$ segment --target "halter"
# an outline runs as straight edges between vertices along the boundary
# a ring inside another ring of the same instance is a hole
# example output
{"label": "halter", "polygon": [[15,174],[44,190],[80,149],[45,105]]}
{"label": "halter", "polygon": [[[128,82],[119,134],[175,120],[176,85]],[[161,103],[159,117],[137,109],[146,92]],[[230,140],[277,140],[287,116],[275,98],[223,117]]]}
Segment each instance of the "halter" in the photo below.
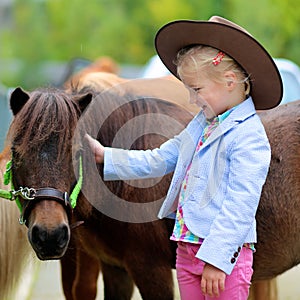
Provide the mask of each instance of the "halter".
{"label": "halter", "polygon": [[[56,189],[48,187],[36,189],[27,187],[21,187],[17,190],[14,189],[12,178],[12,160],[9,161],[6,166],[6,171],[4,175],[4,184],[6,185],[11,184],[11,191],[8,191],[0,189],[0,197],[11,201],[15,201],[20,211],[20,215],[19,222],[21,225],[26,224],[26,219],[30,212],[32,208],[32,203],[46,199],[55,201],[61,204],[65,207],[69,220],[70,220],[73,210],[76,206],[78,196],[82,187],[83,177],[82,155],[80,153],[79,160],[79,176],[77,181],[69,197],[67,192],[62,192]],[[20,201],[20,197],[27,201],[23,207]]]}

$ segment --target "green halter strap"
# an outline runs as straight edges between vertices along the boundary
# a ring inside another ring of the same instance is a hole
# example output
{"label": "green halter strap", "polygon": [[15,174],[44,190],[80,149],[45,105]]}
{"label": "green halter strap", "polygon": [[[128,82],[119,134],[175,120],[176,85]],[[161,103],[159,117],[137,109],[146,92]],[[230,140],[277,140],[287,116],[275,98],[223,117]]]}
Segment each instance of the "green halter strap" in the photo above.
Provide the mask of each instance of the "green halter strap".
{"label": "green halter strap", "polygon": [[[10,178],[11,174],[10,173],[11,165],[11,161],[9,161],[6,165],[6,170],[4,174],[4,184],[6,185],[10,182]],[[6,199],[11,200],[12,198],[12,193],[9,191],[0,189],[0,197]]]}
{"label": "green halter strap", "polygon": [[8,191],[0,189],[0,198],[4,198],[5,199],[10,200],[12,196],[10,191]]}
{"label": "green halter strap", "polygon": [[22,213],[22,206],[18,196],[14,196],[14,193],[13,193],[15,190],[13,185],[12,176],[12,160],[11,160],[7,162],[6,166],[6,170],[4,174],[4,184],[7,185],[10,183],[11,185],[11,191],[0,190],[0,196],[3,198],[13,201],[15,200],[16,203],[21,213]]}
{"label": "green halter strap", "polygon": [[83,170],[82,155],[80,155],[79,158],[79,176],[76,184],[71,193],[70,197],[70,203],[72,208],[74,209],[77,203],[77,199],[82,187],[83,179]]}

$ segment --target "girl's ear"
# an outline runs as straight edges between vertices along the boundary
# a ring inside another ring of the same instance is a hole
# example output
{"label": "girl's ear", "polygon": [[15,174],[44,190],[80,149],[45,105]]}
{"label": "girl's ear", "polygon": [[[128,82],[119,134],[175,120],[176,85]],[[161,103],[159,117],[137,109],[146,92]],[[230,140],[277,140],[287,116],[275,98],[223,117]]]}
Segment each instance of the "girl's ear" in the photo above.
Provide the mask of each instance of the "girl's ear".
{"label": "girl's ear", "polygon": [[11,93],[10,100],[10,106],[14,116],[19,112],[26,103],[30,97],[28,93],[27,93],[19,87],[18,87]]}
{"label": "girl's ear", "polygon": [[230,92],[232,90],[236,87],[237,82],[237,78],[236,74],[232,71],[226,71],[224,76],[225,76],[226,86]]}

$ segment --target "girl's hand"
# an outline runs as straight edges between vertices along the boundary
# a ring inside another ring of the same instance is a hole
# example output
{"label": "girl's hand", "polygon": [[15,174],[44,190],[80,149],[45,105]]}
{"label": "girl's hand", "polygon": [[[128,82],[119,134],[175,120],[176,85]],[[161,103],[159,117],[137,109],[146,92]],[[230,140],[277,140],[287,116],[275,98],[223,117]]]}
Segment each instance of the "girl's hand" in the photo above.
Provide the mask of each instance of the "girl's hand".
{"label": "girl's hand", "polygon": [[102,144],[95,139],[90,136],[91,135],[86,134],[85,137],[87,140],[89,144],[93,154],[94,154],[96,163],[103,163],[104,159],[104,148]]}
{"label": "girl's hand", "polygon": [[205,264],[203,271],[201,283],[201,289],[204,295],[207,295],[211,297],[219,297],[221,290],[222,292],[225,288],[225,283],[226,275],[224,272],[210,264]]}

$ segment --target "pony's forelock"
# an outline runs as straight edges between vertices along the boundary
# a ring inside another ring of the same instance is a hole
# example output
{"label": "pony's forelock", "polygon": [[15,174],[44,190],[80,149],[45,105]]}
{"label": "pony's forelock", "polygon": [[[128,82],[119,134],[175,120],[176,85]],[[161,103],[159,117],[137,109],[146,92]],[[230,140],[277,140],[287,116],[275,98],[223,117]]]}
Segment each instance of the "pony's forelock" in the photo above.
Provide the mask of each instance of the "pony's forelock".
{"label": "pony's forelock", "polygon": [[79,110],[77,105],[69,94],[65,93],[60,90],[52,88],[38,89],[30,94],[30,98],[21,110],[15,117],[10,128],[10,138],[12,142],[12,145],[21,157],[25,156],[26,153],[35,153],[45,147],[45,143],[50,142],[55,143],[57,159],[61,158],[62,154],[66,151],[66,147],[70,144],[69,142],[72,138],[75,126],[76,126],[79,115]]}

